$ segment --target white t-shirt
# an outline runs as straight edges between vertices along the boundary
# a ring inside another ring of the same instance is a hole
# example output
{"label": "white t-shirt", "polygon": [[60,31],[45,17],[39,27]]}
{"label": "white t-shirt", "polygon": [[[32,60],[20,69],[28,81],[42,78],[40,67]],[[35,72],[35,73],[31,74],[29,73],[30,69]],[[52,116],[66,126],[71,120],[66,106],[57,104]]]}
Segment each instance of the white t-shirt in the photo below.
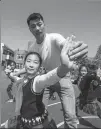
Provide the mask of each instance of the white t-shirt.
{"label": "white t-shirt", "polygon": [[38,44],[36,42],[32,42],[31,46],[30,46],[28,51],[32,51],[37,52],[41,55],[43,61],[43,65],[46,69],[48,71],[52,70],[60,65],[60,59],[61,47],[65,40],[66,40],[62,35],[55,33],[49,33],[51,34],[46,34],[46,36],[43,42],[44,43]]}

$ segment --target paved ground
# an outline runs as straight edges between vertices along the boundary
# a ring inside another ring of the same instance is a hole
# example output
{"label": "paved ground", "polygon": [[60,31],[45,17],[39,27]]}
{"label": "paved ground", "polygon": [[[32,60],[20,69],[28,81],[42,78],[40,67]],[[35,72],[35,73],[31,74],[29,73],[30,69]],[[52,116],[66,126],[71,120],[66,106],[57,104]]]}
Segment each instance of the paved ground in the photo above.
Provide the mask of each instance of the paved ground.
{"label": "paved ground", "polygon": [[[0,88],[1,88],[0,90],[2,91],[1,94],[2,98],[1,96],[1,127],[3,127],[4,123],[14,111],[14,103],[7,103],[5,102],[8,98],[6,91],[7,86],[9,82],[7,79],[8,78],[5,78],[4,74],[2,74],[3,76],[0,83]],[[60,101],[56,93],[57,98],[54,102],[54,100],[50,100],[48,106],[48,110],[51,115],[55,120],[58,128],[62,128],[64,127],[63,116],[61,105]],[[101,128],[101,119],[100,119],[96,116],[90,116],[86,114],[81,111],[79,113],[81,117],[80,121],[80,125],[79,123],[78,128],[85,128],[94,129]],[[77,86],[74,86],[75,90],[76,97],[77,96],[78,96],[79,91],[78,90],[76,87]]]}

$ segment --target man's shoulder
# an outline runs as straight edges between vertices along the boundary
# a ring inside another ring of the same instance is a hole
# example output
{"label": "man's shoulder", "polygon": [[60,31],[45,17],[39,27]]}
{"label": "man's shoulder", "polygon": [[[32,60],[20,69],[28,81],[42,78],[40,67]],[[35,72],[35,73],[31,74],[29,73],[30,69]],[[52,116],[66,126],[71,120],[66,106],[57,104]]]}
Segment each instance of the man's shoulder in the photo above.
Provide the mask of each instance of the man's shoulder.
{"label": "man's shoulder", "polygon": [[48,37],[51,37],[56,38],[62,36],[61,34],[57,33],[46,33],[47,38]]}
{"label": "man's shoulder", "polygon": [[47,33],[46,36],[46,41],[49,40],[52,42],[57,41],[57,42],[61,42],[65,41],[65,39],[61,34],[57,33]]}

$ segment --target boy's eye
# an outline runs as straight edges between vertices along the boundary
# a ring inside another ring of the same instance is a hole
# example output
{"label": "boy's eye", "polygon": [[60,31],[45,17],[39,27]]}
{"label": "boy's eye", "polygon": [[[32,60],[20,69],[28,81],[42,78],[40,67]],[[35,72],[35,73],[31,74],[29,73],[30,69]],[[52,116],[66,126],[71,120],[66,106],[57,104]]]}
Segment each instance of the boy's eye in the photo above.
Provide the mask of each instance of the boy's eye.
{"label": "boy's eye", "polygon": [[33,62],[37,64],[40,62]]}
{"label": "boy's eye", "polygon": [[29,60],[27,60],[27,62],[32,62]]}

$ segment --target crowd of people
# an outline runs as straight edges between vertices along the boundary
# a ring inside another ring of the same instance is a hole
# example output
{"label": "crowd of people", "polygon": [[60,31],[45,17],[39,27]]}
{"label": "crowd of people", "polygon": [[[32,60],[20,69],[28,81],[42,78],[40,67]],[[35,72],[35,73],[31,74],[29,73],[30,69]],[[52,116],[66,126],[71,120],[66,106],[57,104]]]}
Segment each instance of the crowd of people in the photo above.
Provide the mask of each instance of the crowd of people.
{"label": "crowd of people", "polygon": [[[64,122],[64,128],[71,129],[76,129],[78,121],[79,121],[78,108],[89,114],[97,114],[101,119],[101,110],[98,104],[97,105],[97,100],[100,101],[100,91],[97,95],[94,93],[101,89],[101,77],[98,77],[96,73],[97,68],[95,69],[92,68],[93,65],[91,63],[91,68],[85,65],[81,65],[78,69],[78,64],[79,60],[87,58],[88,49],[88,45],[81,41],[76,41],[75,36],[71,36],[66,39],[61,35],[57,33],[46,33],[45,27],[45,23],[43,17],[40,13],[33,13],[27,18],[27,23],[30,31],[36,39],[36,41],[32,43],[28,50],[27,54],[24,61],[24,68],[18,71],[14,70],[15,68],[15,64],[14,62],[10,64],[10,68],[7,68],[5,71],[7,75],[11,80],[11,84],[8,86],[7,91],[9,99],[16,103],[15,110],[15,117],[8,120],[5,127],[10,128],[22,129],[26,128],[27,129],[40,128],[44,129],[49,128],[57,128],[54,120],[50,116],[47,110],[48,101],[55,92],[57,92],[61,102],[63,110]],[[76,70],[74,69],[79,70],[79,74],[76,80],[71,81],[71,71]],[[74,92],[73,84],[77,84],[80,91],[80,95],[76,100]],[[12,87],[17,87],[16,94],[13,96],[11,92]],[[15,123],[11,124],[11,119],[15,119]]]}

